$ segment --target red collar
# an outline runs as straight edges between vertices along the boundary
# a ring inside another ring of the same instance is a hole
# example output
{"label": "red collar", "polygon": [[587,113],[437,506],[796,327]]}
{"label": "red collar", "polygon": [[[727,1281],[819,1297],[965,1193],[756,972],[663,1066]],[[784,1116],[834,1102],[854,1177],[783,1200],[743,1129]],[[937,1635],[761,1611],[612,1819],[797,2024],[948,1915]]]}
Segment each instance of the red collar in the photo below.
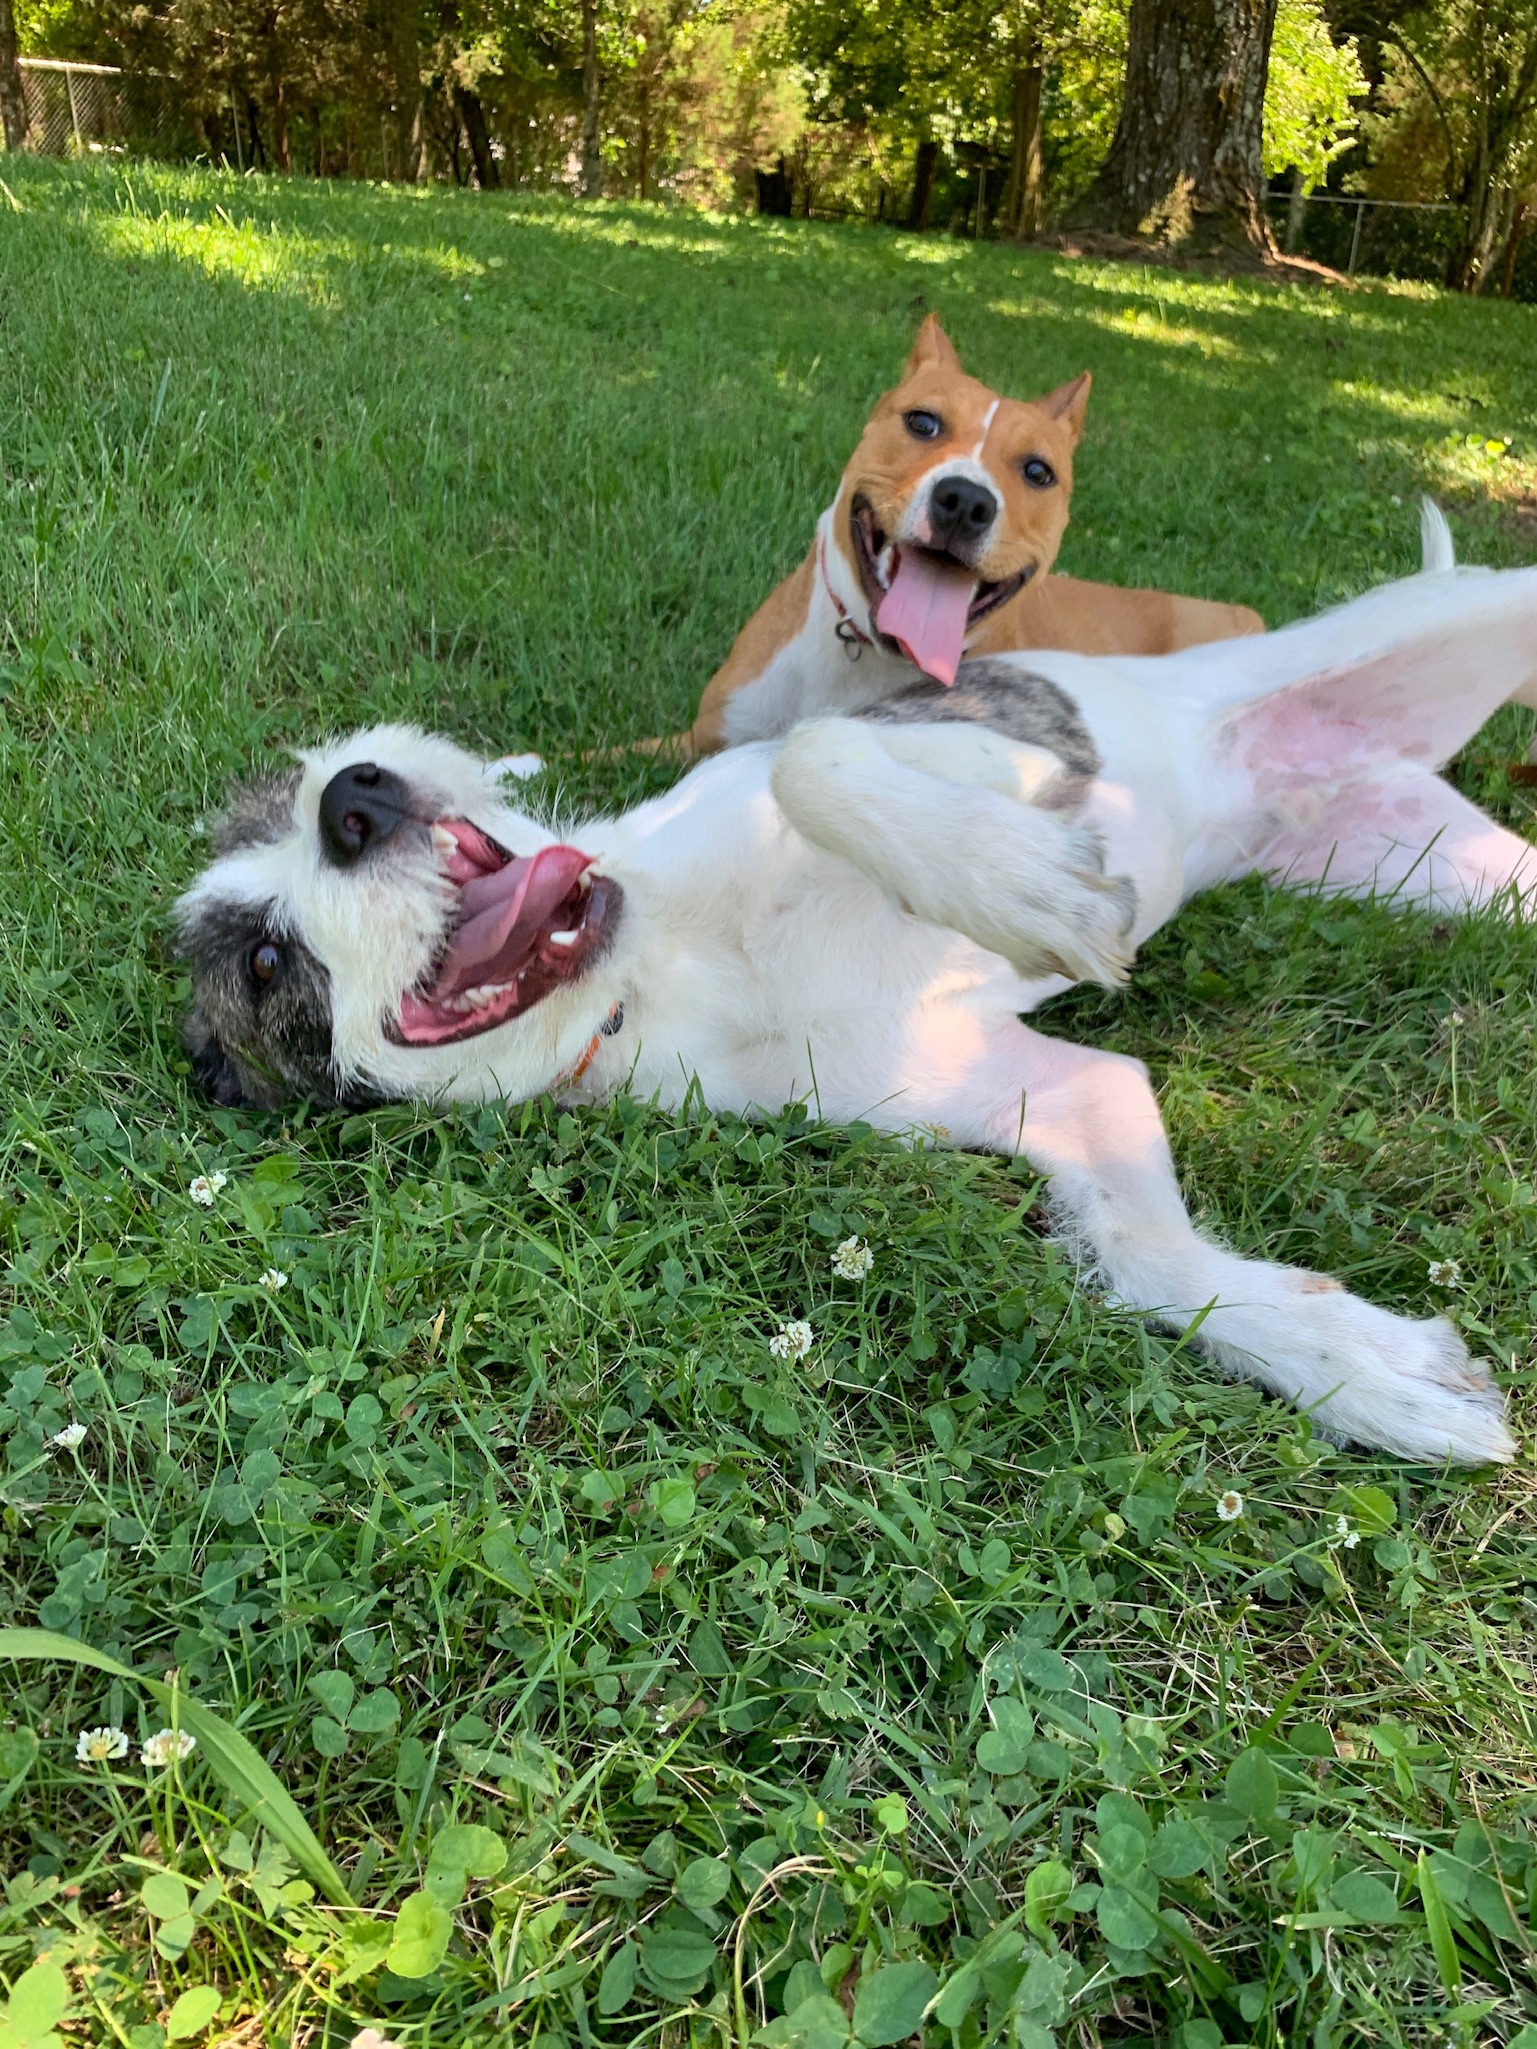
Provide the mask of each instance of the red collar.
{"label": "red collar", "polygon": [[855,624],[846,607],[833,587],[827,572],[825,532],[818,540],[818,564],[824,587],[837,615],[838,624],[835,630],[837,637],[844,642],[852,656],[856,653],[849,641],[865,646],[874,646],[873,639]]}

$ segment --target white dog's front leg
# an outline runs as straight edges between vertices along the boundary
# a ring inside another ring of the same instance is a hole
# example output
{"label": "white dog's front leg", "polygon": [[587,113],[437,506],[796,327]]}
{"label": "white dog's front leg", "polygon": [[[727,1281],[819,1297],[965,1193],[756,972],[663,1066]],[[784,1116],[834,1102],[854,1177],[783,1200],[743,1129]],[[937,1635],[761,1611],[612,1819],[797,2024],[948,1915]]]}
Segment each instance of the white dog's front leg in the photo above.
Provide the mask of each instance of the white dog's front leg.
{"label": "white dog's front leg", "polygon": [[[1206,1311],[1192,1342],[1225,1369],[1296,1401],[1332,1432],[1418,1460],[1507,1461],[1516,1453],[1498,1392],[1449,1321],[1406,1319],[1356,1298],[1326,1276],[1234,1255],[1201,1239],[1184,1208],[1155,1096],[1140,1062],[1048,1039],[1020,1025],[990,1028],[986,1053],[955,1081],[956,1100],[936,1112],[961,1136],[1023,1155],[1049,1178],[1048,1200],[1056,1223],[1115,1299],[1181,1331]],[[982,1130],[967,1112],[984,1080],[991,1107]]]}
{"label": "white dog's front leg", "polygon": [[[967,775],[953,728],[898,727],[898,748],[887,747],[883,728],[837,717],[804,722],[783,743],[772,777],[774,794],[787,819],[805,838],[848,861],[917,918],[960,933],[1007,959],[1027,978],[1058,974],[1110,984],[1123,980],[1130,960],[1126,939],[1135,911],[1135,892],[1128,880],[1105,876],[1099,838],[1062,814],[998,792],[996,750],[983,750]],[[911,764],[927,743],[937,749],[949,774],[936,774]],[[974,737],[961,733],[959,747],[974,746]]]}

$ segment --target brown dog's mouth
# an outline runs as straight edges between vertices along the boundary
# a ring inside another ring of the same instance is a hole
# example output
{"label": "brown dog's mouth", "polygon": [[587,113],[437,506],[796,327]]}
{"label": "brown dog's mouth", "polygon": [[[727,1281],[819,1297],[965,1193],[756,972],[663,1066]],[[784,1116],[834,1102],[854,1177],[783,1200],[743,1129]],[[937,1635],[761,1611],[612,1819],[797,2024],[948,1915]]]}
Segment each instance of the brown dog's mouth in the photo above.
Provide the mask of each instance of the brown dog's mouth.
{"label": "brown dog's mouth", "polygon": [[443,1045],[476,1036],[528,1011],[562,985],[575,981],[609,941],[623,901],[617,882],[591,874],[592,857],[569,845],[547,847],[530,857],[517,858],[466,819],[436,820],[431,829],[443,873],[458,893],[452,926],[430,981],[404,995],[389,1036],[404,1045]]}
{"label": "brown dog's mouth", "polygon": [[[1035,573],[1033,563],[1005,580],[978,579],[970,567],[948,552],[892,543],[878,522],[869,499],[858,493],[851,502],[850,529],[857,572],[879,637],[890,651],[906,653],[923,671],[952,684],[967,632],[1020,591]],[[916,631],[905,630],[912,607],[906,600],[904,581],[922,586],[915,594],[920,621]]]}

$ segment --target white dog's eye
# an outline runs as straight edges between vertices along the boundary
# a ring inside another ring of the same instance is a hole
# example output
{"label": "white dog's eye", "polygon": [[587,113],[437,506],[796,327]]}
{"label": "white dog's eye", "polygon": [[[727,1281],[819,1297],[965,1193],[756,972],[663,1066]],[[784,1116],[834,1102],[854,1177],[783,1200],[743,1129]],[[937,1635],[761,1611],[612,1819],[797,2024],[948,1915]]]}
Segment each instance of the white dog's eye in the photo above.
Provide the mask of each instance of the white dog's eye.
{"label": "white dog's eye", "polygon": [[282,952],[278,946],[269,941],[259,944],[252,952],[249,963],[250,973],[256,982],[263,985],[270,984],[282,964]]}
{"label": "white dog's eye", "polygon": [[942,418],[931,411],[917,409],[904,413],[904,424],[915,437],[927,440],[936,439],[943,431]]}
{"label": "white dog's eye", "polygon": [[1033,456],[1024,460],[1020,465],[1021,471],[1026,481],[1036,488],[1041,489],[1051,488],[1057,480],[1055,471],[1048,462],[1038,456]]}

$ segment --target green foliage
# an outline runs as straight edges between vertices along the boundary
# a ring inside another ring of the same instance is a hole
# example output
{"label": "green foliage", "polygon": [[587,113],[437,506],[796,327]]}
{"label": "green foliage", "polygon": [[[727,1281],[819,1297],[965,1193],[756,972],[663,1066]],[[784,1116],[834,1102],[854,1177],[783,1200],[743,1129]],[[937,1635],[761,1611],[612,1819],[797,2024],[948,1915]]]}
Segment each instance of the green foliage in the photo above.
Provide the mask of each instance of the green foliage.
{"label": "green foliage", "polygon": [[1374,159],[1372,187],[1390,196],[1446,199],[1464,210],[1448,268],[1448,282],[1463,288],[1485,285],[1512,225],[1512,208],[1522,201],[1529,210],[1537,174],[1537,7],[1532,0],[1439,0],[1439,4],[1409,7],[1394,21],[1386,57],[1387,78],[1368,128]]}
{"label": "green foliage", "polygon": [[1305,189],[1311,191],[1324,180],[1331,162],[1353,146],[1359,123],[1358,103],[1369,91],[1354,37],[1335,43],[1320,0],[1280,0],[1276,15],[1264,109],[1263,159],[1266,176],[1273,177],[1291,169],[1301,173]]}
{"label": "green foliage", "polygon": [[[1175,2044],[1420,2042],[1427,2026],[1520,2039],[1535,1888],[1525,1683],[1533,1594],[1519,1478],[1465,1477],[1353,1456],[1081,1289],[1007,1163],[905,1149],[789,1111],[756,1125],[635,1105],[255,1117],[202,1102],[179,1049],[165,916],[230,775],[328,727],[410,717],[492,750],[540,747],[570,804],[661,788],[657,764],[584,758],[614,738],[675,727],[750,608],[798,559],[867,409],[933,304],[980,375],[1025,392],[1097,371],[1066,567],[1257,602],[1278,622],[1410,565],[1416,488],[1448,486],[1470,560],[1516,557],[1500,494],[1537,485],[1525,313],[1384,290],[1320,296],[906,237],[116,167],[9,164],[0,395],[0,751],[8,792],[0,1162],[0,1526],[13,1619],[55,1629],[11,1638],[0,1742],[3,2023],[97,2045],[229,2037],[623,2046],[661,2034],[811,2045],[923,2025],[931,2049],[1145,2030]],[[1048,1027],[1152,1062],[1192,1200],[1230,1241],[1335,1272],[1383,1302],[1452,1312],[1493,1357],[1526,1359],[1532,1313],[1534,934],[1306,902],[1251,886],[1200,901],[1145,953],[1130,991],[1056,1003]],[[1458,764],[1462,786],[1521,825],[1531,802],[1504,774],[1531,717],[1507,713]],[[818,1340],[803,1370],[769,1359],[766,1335],[808,1314]],[[173,1771],[139,1763],[142,1737],[173,1722],[199,1739]],[[858,1288],[832,1281],[830,1247],[857,1232],[876,1260]],[[122,1728],[128,1756],[77,1764],[79,1730]],[[207,1211],[187,1185],[228,1175]]]}

